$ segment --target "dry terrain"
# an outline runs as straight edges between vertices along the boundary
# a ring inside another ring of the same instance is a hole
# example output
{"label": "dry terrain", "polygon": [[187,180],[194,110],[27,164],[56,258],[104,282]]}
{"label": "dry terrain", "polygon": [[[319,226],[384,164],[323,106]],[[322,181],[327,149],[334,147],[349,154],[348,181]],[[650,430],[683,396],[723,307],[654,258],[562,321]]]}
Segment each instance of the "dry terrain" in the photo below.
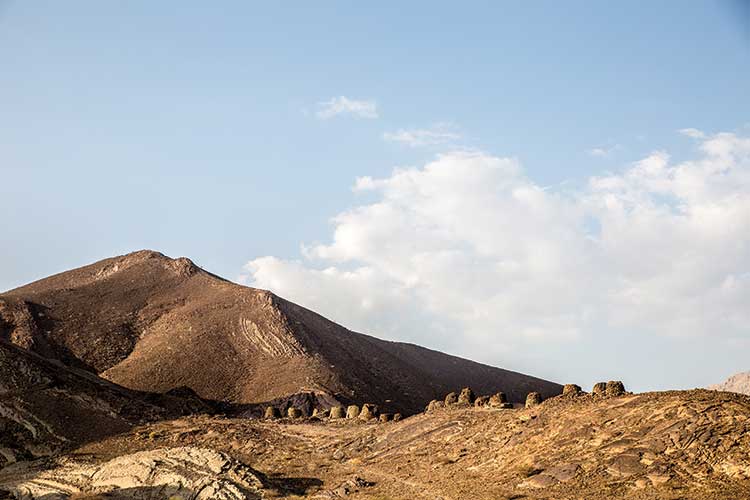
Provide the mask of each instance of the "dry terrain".
{"label": "dry terrain", "polygon": [[0,295],[0,498],[55,500],[110,499],[231,500],[271,498],[368,499],[658,499],[745,500],[750,498],[750,395],[706,390],[631,394],[616,380],[596,385],[591,393],[411,345],[384,341],[351,331],[268,292],[235,285],[202,270],[187,259],[173,259],[144,250],[72,270]]}
{"label": "dry terrain", "polygon": [[[165,498],[169,494],[181,494],[185,498],[202,498],[199,490],[171,489],[133,478],[153,478],[157,469],[189,476],[182,484],[210,485],[216,498],[248,498],[456,499],[598,499],[621,498],[646,499],[750,499],[750,398],[741,395],[698,390],[601,397],[585,394],[555,397],[529,409],[501,409],[452,406],[387,423],[357,419],[236,419],[213,416],[193,416],[147,424],[97,442],[82,445],[67,456],[8,467],[0,473],[0,483],[18,494],[36,492],[38,496],[64,493],[93,494],[107,490],[107,485],[120,484],[127,493],[120,498]],[[235,497],[229,485],[242,493]],[[186,459],[199,465],[184,466]]]}

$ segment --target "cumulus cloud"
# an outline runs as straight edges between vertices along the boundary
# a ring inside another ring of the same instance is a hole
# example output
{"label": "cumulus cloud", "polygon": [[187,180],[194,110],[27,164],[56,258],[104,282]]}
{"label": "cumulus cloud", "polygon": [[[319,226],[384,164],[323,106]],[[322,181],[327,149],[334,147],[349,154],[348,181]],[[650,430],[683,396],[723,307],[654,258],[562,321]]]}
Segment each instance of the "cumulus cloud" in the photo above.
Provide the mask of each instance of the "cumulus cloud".
{"label": "cumulus cloud", "polygon": [[579,188],[543,188],[526,176],[518,159],[463,152],[440,155],[422,167],[397,169],[387,178],[358,178],[354,190],[367,192],[369,202],[345,211],[334,217],[330,242],[306,246],[300,261],[265,257],[252,260],[244,267],[251,285],[268,289],[319,312],[351,328],[389,338],[418,342],[487,361],[524,345],[545,345],[635,333],[676,338],[716,337],[738,342],[750,340],[750,151],[750,138],[725,133],[698,138],[700,147],[695,158],[675,163],[665,151],[655,152],[613,174],[593,177]]}
{"label": "cumulus cloud", "polygon": [[383,139],[390,142],[398,142],[413,147],[417,147],[439,145],[453,142],[461,138],[461,134],[457,133],[449,124],[436,124],[431,127],[424,129],[400,129],[394,132],[387,132],[383,134]]}
{"label": "cumulus cloud", "polygon": [[315,115],[320,119],[329,119],[339,115],[350,115],[361,118],[370,119],[374,119],[378,118],[377,103],[372,100],[357,100],[348,98],[344,96],[340,96],[318,103],[318,109]]}

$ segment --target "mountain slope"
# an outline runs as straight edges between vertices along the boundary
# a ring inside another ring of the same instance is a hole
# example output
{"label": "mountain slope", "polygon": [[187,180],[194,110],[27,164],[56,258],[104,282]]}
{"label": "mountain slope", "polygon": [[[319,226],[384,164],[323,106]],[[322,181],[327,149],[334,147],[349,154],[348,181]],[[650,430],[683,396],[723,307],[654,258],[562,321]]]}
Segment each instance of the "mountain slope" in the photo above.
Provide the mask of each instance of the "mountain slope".
{"label": "mountain slope", "polygon": [[465,360],[412,345],[384,341],[348,330],[314,313],[265,291],[233,284],[201,269],[185,258],[171,259],[153,251],[142,251],[106,260],[46,278],[0,295],[0,337],[37,353],[98,374],[107,379],[133,389],[161,392],[186,385],[205,398],[236,403],[259,403],[305,391],[331,395],[343,402],[384,402],[392,399],[391,409],[409,412],[419,411],[430,399],[467,385],[483,393],[503,390],[513,401],[521,401],[530,390],[548,396],[560,393],[561,386],[547,381]]}
{"label": "mountain slope", "polygon": [[186,396],[145,394],[120,387],[89,372],[66,367],[58,362],[49,360],[5,341],[0,340],[0,469],[7,463],[53,454],[69,445],[129,430],[135,424],[209,410],[198,398],[190,397],[188,391],[179,391]]}
{"label": "mountain slope", "polygon": [[708,389],[722,391],[734,392],[743,394],[750,395],[750,372],[741,372],[730,377],[722,383],[709,386]]}

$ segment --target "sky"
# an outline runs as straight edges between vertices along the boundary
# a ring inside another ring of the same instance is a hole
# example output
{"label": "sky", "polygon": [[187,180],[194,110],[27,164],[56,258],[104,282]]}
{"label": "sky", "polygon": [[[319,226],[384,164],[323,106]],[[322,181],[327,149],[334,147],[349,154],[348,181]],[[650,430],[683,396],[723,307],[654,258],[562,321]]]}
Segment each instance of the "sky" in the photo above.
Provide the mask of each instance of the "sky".
{"label": "sky", "polygon": [[0,2],[0,291],[110,256],[150,247],[173,257],[187,256],[206,269],[244,284],[266,288],[351,328],[387,339],[406,341],[545,378],[589,386],[598,380],[621,379],[633,390],[700,387],[750,368],[750,31],[750,8],[742,1],[584,2],[425,2],[327,3],[19,1]]}

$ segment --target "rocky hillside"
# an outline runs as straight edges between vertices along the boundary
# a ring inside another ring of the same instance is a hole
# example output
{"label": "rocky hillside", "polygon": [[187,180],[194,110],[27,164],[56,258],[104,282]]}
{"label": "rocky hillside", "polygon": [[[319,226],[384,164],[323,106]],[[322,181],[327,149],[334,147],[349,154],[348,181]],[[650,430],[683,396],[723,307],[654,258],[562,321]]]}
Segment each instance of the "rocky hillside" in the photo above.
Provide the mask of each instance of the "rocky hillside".
{"label": "rocky hillside", "polygon": [[730,377],[722,383],[713,385],[707,388],[713,390],[735,392],[737,393],[750,395],[750,372],[741,372]]}
{"label": "rocky hillside", "polygon": [[[58,498],[46,495],[106,494],[118,485],[128,497],[110,493],[105,498],[164,498],[192,484],[209,484],[218,498],[418,499],[561,499],[745,500],[750,497],[750,397],[731,393],[697,390],[611,396],[578,393],[556,397],[526,409],[449,405],[396,422],[379,423],[376,419],[303,419],[255,420],[197,416],[153,423],[81,448],[74,454],[47,462],[44,467],[29,463],[0,470],[0,485],[13,493],[30,492],[28,498]],[[167,474],[157,474],[160,462]],[[246,489],[244,496],[235,492]]]}
{"label": "rocky hillside", "polygon": [[162,392],[179,387],[189,387],[204,398],[240,404],[269,402],[304,392],[320,396],[320,401],[327,405],[333,398],[343,403],[372,401],[404,413],[420,411],[429,400],[467,385],[486,393],[504,391],[511,401],[522,401],[528,392],[537,391],[546,396],[559,393],[560,385],[522,374],[488,366],[412,345],[385,341],[351,331],[271,293],[234,284],[202,270],[186,258],[172,259],[153,251],[140,251],[55,275],[0,295],[0,338],[38,354],[90,372],[133,390]]}
{"label": "rocky hillside", "polygon": [[67,367],[4,341],[0,340],[0,468],[9,463],[53,455],[71,445],[102,438],[108,435],[127,431],[135,425],[150,421],[174,417],[195,412],[210,412],[212,408],[185,390],[161,395],[145,394],[123,388],[85,371]]}

